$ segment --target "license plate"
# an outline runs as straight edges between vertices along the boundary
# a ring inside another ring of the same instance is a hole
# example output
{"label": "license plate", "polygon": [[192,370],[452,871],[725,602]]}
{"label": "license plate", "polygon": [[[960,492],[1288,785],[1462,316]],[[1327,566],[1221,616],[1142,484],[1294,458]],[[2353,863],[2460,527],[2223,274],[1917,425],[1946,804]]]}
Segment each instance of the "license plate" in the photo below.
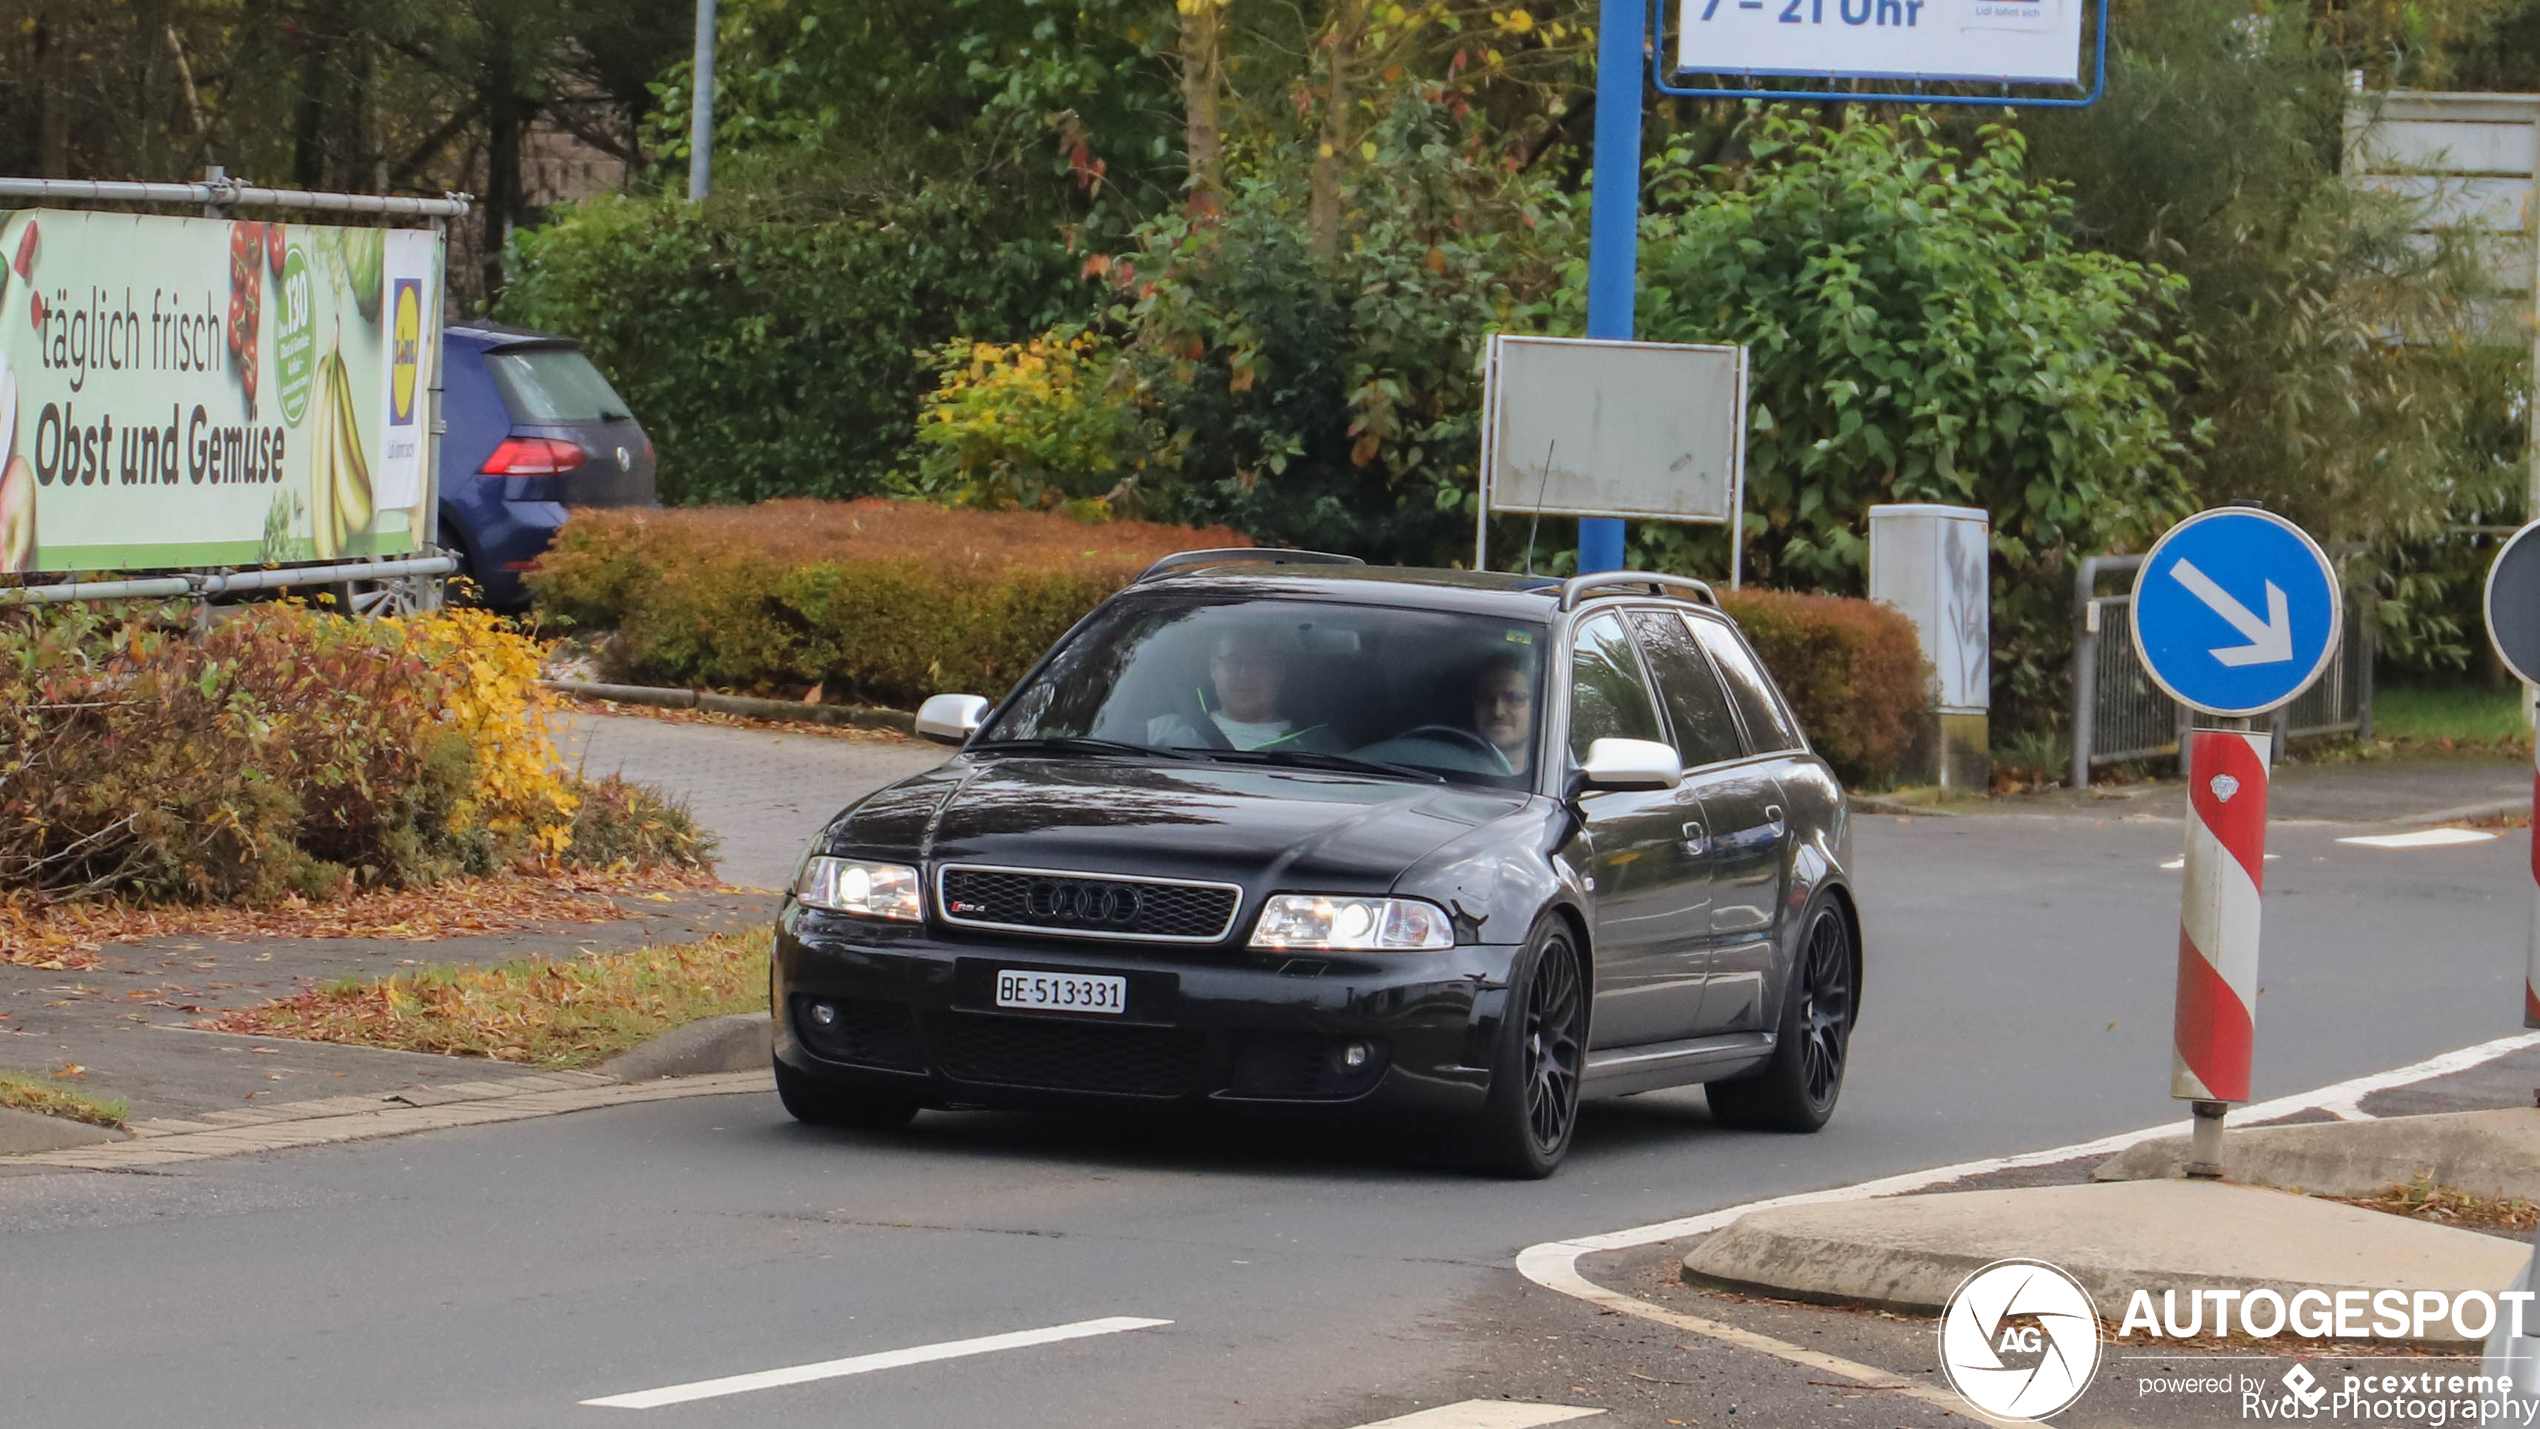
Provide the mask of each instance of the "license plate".
{"label": "license plate", "polygon": [[1000,970],[996,974],[996,1005],[1003,1008],[1111,1014],[1125,1012],[1126,978],[1119,976],[1080,975]]}

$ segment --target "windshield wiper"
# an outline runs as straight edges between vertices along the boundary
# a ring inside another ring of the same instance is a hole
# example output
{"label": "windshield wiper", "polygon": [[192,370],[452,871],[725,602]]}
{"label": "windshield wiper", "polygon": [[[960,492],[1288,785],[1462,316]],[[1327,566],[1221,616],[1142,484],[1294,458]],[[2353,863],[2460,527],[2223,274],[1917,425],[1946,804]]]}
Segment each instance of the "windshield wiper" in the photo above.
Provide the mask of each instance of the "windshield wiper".
{"label": "windshield wiper", "polygon": [[971,745],[969,752],[1010,753],[1038,752],[1071,753],[1090,755],[1149,756],[1188,760],[1191,755],[1174,750],[1115,740],[1081,736],[1046,736],[1042,737],[997,739],[977,742]]}
{"label": "windshield wiper", "polygon": [[1415,767],[1357,759],[1349,756],[1312,751],[1287,749],[1222,750],[1183,746],[1176,751],[1190,751],[1182,757],[1199,756],[1219,760],[1323,769],[1371,774],[1393,778],[1407,778],[1439,783],[1447,782],[1442,775]]}

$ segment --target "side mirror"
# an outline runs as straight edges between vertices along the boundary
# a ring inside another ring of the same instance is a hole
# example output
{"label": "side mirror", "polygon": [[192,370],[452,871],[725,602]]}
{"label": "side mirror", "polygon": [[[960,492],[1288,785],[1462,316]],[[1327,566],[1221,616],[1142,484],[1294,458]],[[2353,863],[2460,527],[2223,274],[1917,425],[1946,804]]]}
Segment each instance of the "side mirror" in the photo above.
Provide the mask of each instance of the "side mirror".
{"label": "side mirror", "polygon": [[1662,742],[1610,737],[1594,740],[1579,771],[1580,782],[1587,790],[1650,790],[1675,788],[1682,783],[1682,765],[1676,750]]}
{"label": "side mirror", "polygon": [[915,717],[915,732],[921,737],[941,744],[958,745],[965,743],[981,726],[990,707],[989,701],[980,696],[964,694],[939,694],[925,699]]}

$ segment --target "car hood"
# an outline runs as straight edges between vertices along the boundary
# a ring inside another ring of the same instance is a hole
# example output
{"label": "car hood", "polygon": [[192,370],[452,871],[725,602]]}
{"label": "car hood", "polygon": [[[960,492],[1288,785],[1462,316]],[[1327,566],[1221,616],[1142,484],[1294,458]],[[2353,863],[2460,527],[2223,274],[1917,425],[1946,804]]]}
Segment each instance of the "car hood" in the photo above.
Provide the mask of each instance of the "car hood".
{"label": "car hood", "polygon": [[1318,771],[1194,763],[1154,765],[1116,759],[963,758],[885,789],[843,814],[828,833],[831,848],[870,856],[1239,882],[1255,890],[1271,886],[1349,892],[1384,891],[1407,868],[1456,837],[1525,807],[1529,794]]}

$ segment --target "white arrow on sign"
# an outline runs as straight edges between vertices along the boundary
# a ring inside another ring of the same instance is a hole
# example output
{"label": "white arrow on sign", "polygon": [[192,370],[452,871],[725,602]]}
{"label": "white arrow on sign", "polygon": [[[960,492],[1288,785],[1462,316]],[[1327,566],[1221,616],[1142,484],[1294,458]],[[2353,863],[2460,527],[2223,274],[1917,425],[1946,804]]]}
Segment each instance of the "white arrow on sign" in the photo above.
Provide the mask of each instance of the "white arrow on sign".
{"label": "white arrow on sign", "polygon": [[2233,667],[2290,661],[2295,656],[2286,593],[2271,581],[2264,582],[2269,614],[2264,622],[2184,557],[2172,567],[2172,575],[2251,643],[2242,646],[2215,648],[2209,652],[2222,664]]}

